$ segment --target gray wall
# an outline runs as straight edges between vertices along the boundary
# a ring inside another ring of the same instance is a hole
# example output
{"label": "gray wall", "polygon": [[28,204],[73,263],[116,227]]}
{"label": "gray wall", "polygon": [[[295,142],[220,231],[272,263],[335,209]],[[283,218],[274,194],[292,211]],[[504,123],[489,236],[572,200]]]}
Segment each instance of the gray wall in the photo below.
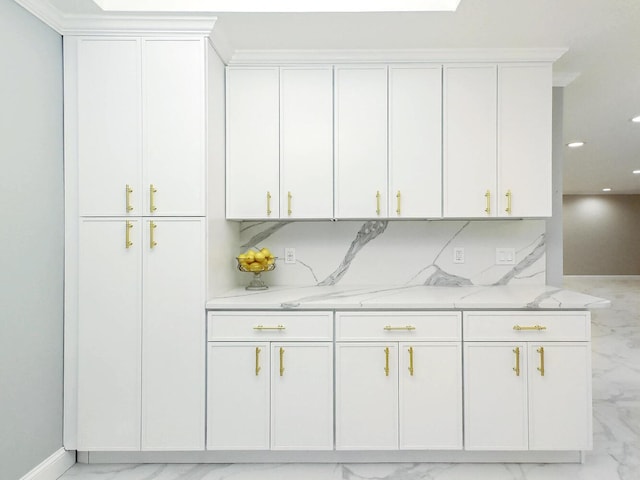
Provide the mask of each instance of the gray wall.
{"label": "gray wall", "polygon": [[563,102],[564,88],[557,87],[553,89],[552,146],[552,217],[546,221],[546,284],[561,287],[563,283],[563,213],[562,209],[563,169],[563,154],[564,150],[563,135]]}
{"label": "gray wall", "polygon": [[566,275],[640,275],[640,195],[564,195],[564,269]]}
{"label": "gray wall", "polygon": [[49,456],[62,447],[63,280],[63,195],[62,64],[61,37],[11,0],[0,0],[0,318],[0,479],[5,480],[18,479]]}

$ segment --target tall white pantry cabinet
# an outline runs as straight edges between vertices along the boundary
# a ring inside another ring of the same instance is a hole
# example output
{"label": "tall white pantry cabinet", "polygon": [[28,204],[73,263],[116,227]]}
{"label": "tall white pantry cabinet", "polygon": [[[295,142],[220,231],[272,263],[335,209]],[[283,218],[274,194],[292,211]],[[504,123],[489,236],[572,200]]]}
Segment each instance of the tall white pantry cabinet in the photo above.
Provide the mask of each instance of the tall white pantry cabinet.
{"label": "tall white pantry cabinet", "polygon": [[67,348],[75,352],[76,360],[75,383],[74,398],[66,400],[68,409],[74,404],[77,414],[73,431],[65,431],[65,447],[84,451],[195,450],[204,449],[205,427],[205,328],[203,317],[205,294],[206,65],[208,42],[201,36],[134,37],[110,36],[65,36],[65,164],[67,188],[67,324]]}

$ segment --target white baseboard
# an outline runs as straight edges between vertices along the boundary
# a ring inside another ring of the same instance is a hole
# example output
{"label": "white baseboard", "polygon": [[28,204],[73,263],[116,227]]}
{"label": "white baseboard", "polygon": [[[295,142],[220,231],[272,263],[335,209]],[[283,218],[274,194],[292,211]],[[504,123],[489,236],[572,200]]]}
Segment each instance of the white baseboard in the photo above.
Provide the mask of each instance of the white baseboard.
{"label": "white baseboard", "polygon": [[29,472],[23,476],[20,480],[56,480],[72,466],[76,463],[76,451],[68,451],[63,448],[61,448],[34,468]]}

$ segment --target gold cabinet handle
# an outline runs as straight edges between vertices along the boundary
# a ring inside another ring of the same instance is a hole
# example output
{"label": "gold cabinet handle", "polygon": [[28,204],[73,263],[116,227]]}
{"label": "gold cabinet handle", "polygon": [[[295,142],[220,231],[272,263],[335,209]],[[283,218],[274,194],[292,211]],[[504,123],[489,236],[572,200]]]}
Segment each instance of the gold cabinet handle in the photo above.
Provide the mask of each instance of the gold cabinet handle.
{"label": "gold cabinet handle", "polygon": [[521,348],[517,347],[512,351],[515,355],[516,359],[516,363],[514,368],[513,369],[513,370],[516,374],[516,376],[520,376],[520,349]]}
{"label": "gold cabinet handle", "polygon": [[506,213],[511,214],[512,212],[512,193],[509,189],[505,195],[507,199],[507,206],[505,210]]}
{"label": "gold cabinet handle", "polygon": [[412,331],[416,329],[416,327],[412,325],[401,326],[397,326],[387,325],[384,328],[385,331],[404,330]]}
{"label": "gold cabinet handle", "polygon": [[150,212],[153,213],[157,210],[157,208],[155,204],[155,193],[157,193],[157,188],[152,184],[150,184],[149,193],[150,191]]}
{"label": "gold cabinet handle", "polygon": [[280,347],[279,354],[280,366],[279,371],[281,378],[283,375],[285,370],[284,365],[284,355],[285,351],[284,348]]}
{"label": "gold cabinet handle", "polygon": [[396,211],[397,215],[400,215],[401,213],[401,193],[398,189],[397,195],[396,193],[397,202],[397,206]]}
{"label": "gold cabinet handle", "polygon": [[389,349],[387,346],[384,350],[385,354],[385,366],[384,370],[385,372],[385,376],[389,377]]}
{"label": "gold cabinet handle", "polygon": [[514,325],[513,330],[520,331],[532,331],[530,330],[536,331],[540,331],[545,330],[548,328],[545,326],[538,325],[530,326],[526,326]]}
{"label": "gold cabinet handle", "polygon": [[288,208],[287,213],[288,211],[288,216],[291,216],[292,214],[292,195],[290,191],[288,193]]}
{"label": "gold cabinet handle", "polygon": [[380,192],[378,191],[377,190],[376,197],[376,214],[379,216],[381,212],[380,202],[381,196]]}
{"label": "gold cabinet handle", "polygon": [[133,243],[130,238],[130,231],[133,227],[133,226],[132,222],[128,221],[126,221],[125,240],[125,246],[128,250],[133,244]]}
{"label": "gold cabinet handle", "polygon": [[261,353],[261,349],[258,347],[256,347],[255,352],[255,375],[258,376],[261,369],[259,362],[259,354]]}
{"label": "gold cabinet handle", "polygon": [[268,326],[258,325],[253,327],[254,330],[285,330],[286,326],[280,324],[276,326]]}
{"label": "gold cabinet handle", "polygon": [[540,373],[541,377],[545,375],[544,353],[544,347],[540,347],[536,350],[538,354],[539,352],[540,360],[540,365],[537,369]]}
{"label": "gold cabinet handle", "polygon": [[486,200],[486,204],[485,213],[488,215],[490,215],[491,211],[491,195],[490,190],[487,190],[484,196],[485,196]]}
{"label": "gold cabinet handle", "polygon": [[153,221],[149,221],[150,233],[150,248],[152,249],[157,246],[157,242],[155,240],[155,229],[157,228],[157,224]]}
{"label": "gold cabinet handle", "polygon": [[267,216],[270,216],[272,212],[271,207],[271,195],[269,191],[268,190],[266,195],[267,205],[267,212],[266,210]]}
{"label": "gold cabinet handle", "polygon": [[127,212],[131,212],[133,210],[133,206],[131,204],[131,193],[133,193],[133,190],[128,183],[125,187],[126,205],[126,210]]}
{"label": "gold cabinet handle", "polygon": [[410,377],[414,375],[414,354],[413,347],[409,347],[408,351],[409,355],[409,365],[408,369],[410,373]]}

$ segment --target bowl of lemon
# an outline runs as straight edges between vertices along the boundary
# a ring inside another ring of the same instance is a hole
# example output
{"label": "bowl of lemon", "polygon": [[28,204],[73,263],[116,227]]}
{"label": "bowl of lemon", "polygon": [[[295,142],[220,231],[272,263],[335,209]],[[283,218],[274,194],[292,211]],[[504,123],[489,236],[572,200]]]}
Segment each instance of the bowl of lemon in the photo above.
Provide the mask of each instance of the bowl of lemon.
{"label": "bowl of lemon", "polygon": [[236,257],[238,268],[241,272],[253,273],[253,277],[246,290],[264,290],[268,288],[261,277],[262,272],[272,271],[276,265],[276,258],[267,247],[259,249],[250,249]]}

